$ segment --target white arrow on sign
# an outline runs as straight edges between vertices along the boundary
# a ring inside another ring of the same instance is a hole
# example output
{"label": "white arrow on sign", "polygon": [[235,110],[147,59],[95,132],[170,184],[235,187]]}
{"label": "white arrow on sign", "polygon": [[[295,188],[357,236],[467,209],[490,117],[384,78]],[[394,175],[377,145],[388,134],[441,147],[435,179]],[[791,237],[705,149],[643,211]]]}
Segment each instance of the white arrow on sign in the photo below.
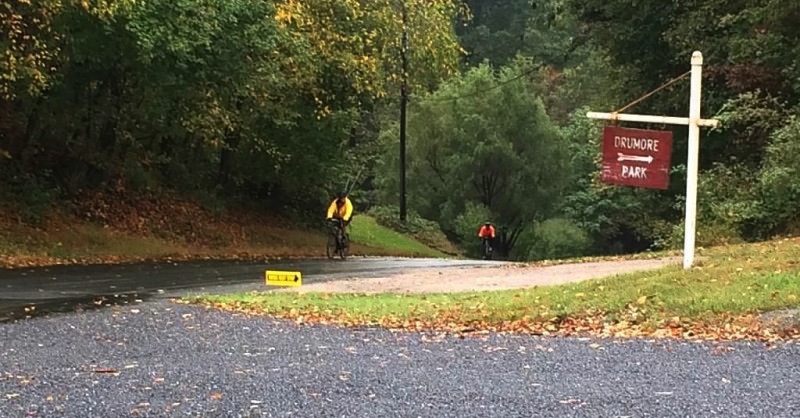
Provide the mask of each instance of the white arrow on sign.
{"label": "white arrow on sign", "polygon": [[644,156],[631,155],[627,155],[622,153],[618,153],[618,156],[617,160],[621,162],[622,161],[632,161],[645,162],[649,164],[653,162],[654,159],[652,155]]}

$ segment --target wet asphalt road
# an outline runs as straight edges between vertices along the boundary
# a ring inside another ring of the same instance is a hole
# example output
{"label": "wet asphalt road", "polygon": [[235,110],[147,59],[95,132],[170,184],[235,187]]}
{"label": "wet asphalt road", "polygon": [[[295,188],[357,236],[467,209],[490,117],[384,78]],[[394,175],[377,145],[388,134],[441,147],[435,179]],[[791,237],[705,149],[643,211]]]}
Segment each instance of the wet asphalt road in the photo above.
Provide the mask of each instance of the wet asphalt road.
{"label": "wet asphalt road", "polygon": [[76,266],[0,271],[1,303],[9,319],[24,304],[37,303],[36,311],[72,310],[80,300],[100,295],[130,294],[125,304],[79,313],[52,315],[0,324],[0,418],[35,417],[540,417],[796,417],[800,408],[800,346],[791,343],[769,350],[759,344],[726,344],[722,350],[714,343],[614,341],[491,335],[484,338],[431,340],[423,334],[393,334],[385,330],[305,326],[263,317],[251,317],[172,303],[164,298],[193,292],[263,289],[263,272],[267,269],[303,271],[306,282],[368,276],[392,271],[488,264],[477,261],[383,259],[355,259],[344,262],[306,261],[280,263],[200,262],[81,267]]}
{"label": "wet asphalt road", "polygon": [[[267,289],[264,285],[264,270],[277,270],[300,271],[303,275],[304,284],[338,279],[346,277],[354,278],[424,268],[448,268],[466,266],[492,266],[499,262],[472,260],[414,259],[394,258],[351,258],[345,261],[336,260],[271,261],[264,263],[244,261],[217,261],[142,263],[121,265],[67,266],[20,269],[0,269],[0,322],[38,314],[73,311],[77,308],[96,307],[95,301],[102,297],[110,303],[115,302],[184,296],[191,292],[222,292]],[[36,306],[32,312],[30,306]]]}
{"label": "wet asphalt road", "polygon": [[87,418],[124,417],[477,417],[727,417],[797,417],[800,406],[800,346],[786,345],[769,350],[758,344],[727,344],[724,351],[709,343],[582,340],[578,339],[499,336],[432,341],[419,334],[393,334],[385,330],[303,326],[262,317],[249,317],[157,300],[72,315],[64,315],[0,324],[0,417],[64,417]]}

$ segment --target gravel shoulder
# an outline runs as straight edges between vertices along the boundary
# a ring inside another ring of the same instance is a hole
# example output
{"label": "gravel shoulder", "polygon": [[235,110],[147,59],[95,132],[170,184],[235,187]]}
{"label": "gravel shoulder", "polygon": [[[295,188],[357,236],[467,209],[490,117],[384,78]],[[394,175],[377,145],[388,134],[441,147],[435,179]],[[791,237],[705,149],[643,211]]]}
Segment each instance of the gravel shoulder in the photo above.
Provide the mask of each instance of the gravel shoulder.
{"label": "gravel shoulder", "polygon": [[591,340],[490,335],[483,338],[436,338],[419,334],[393,334],[385,330],[303,326],[261,317],[249,317],[160,301],[70,315],[62,315],[0,325],[0,417],[345,417],[475,417],[498,416],[576,417],[793,416],[800,401],[800,392],[795,390],[800,378],[800,346],[781,345],[769,350],[758,344],[737,343],[720,346],[705,343]]}
{"label": "gravel shoulder", "polygon": [[275,291],[292,292],[354,293],[430,293],[499,290],[525,288],[570,283],[659,268],[678,263],[679,258],[669,257],[647,260],[605,261],[567,264],[548,266],[533,266],[521,264],[514,264],[484,267],[439,268],[417,269],[406,272],[397,272],[380,276],[345,279],[305,284],[301,287],[280,289]]}

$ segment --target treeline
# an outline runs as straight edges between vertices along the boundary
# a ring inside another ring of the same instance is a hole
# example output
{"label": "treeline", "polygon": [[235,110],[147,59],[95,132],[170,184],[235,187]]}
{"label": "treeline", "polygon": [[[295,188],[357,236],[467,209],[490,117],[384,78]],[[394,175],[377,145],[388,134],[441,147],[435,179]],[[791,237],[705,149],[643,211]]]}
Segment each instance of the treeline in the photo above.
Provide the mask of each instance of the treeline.
{"label": "treeline", "polygon": [[0,172],[4,203],[13,202],[27,213],[41,211],[54,201],[87,190],[115,186],[141,191],[175,191],[204,198],[253,201],[272,210],[310,210],[319,216],[321,204],[358,172],[372,111],[399,90],[401,37],[404,32],[415,48],[406,55],[416,70],[410,85],[431,88],[457,70],[459,46],[451,24],[461,12],[450,0],[407,0],[405,25],[401,5],[391,0],[316,0],[312,2],[292,0],[39,0],[0,3],[0,137]]}
{"label": "treeline", "polygon": [[[682,247],[687,128],[627,123],[623,126],[674,130],[673,162],[670,189],[663,191],[608,186],[598,180],[602,123],[584,118],[586,110],[615,111],[687,71],[692,52],[699,49],[705,56],[702,116],[721,119],[723,128],[702,131],[698,246],[761,239],[800,231],[800,123],[795,116],[800,108],[800,42],[800,3],[787,0],[675,2],[648,0],[634,6],[624,0],[468,0],[474,18],[468,26],[459,28],[459,38],[467,52],[465,72],[449,80],[434,95],[414,103],[409,130],[413,142],[410,177],[412,207],[464,242],[473,244],[476,227],[486,218],[505,228],[501,248],[518,260]],[[628,112],[679,116],[688,114],[688,77],[631,108]],[[393,202],[397,179],[394,152],[397,126],[389,122],[383,129],[387,151],[382,173],[383,202]]]}
{"label": "treeline", "polygon": [[[598,180],[602,123],[584,118],[586,110],[613,111],[687,71],[692,50],[705,54],[703,116],[721,119],[723,128],[702,131],[698,245],[758,239],[800,231],[800,122],[796,118],[800,105],[800,3],[789,0],[675,2],[604,0],[402,0],[207,0],[101,1],[41,0],[0,5],[4,55],[0,69],[0,167],[5,199],[31,212],[79,192],[119,184],[135,190],[170,190],[205,198],[256,202],[265,208],[316,218],[333,192],[358,177],[353,193],[359,212],[370,211],[383,222],[419,235],[440,231],[474,251],[477,226],[487,218],[502,228],[500,251],[517,260],[638,251],[680,246],[685,186],[686,127],[635,125],[628,126],[674,130],[672,185],[664,191],[607,186]],[[409,84],[408,175],[409,223],[398,225],[398,95],[405,76]],[[635,105],[629,112],[679,116],[688,114],[688,78]],[[408,39],[408,75],[400,70],[403,33]]]}

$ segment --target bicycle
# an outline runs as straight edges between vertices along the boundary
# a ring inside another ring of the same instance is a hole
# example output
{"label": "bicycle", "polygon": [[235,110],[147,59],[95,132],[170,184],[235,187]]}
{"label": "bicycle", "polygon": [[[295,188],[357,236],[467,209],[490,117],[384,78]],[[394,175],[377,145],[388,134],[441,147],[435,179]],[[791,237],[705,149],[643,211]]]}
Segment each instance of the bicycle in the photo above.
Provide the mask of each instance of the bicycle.
{"label": "bicycle", "polygon": [[343,221],[337,218],[333,218],[328,221],[330,232],[326,247],[327,258],[332,259],[338,254],[341,259],[345,260],[349,252],[349,238],[344,234]]}
{"label": "bicycle", "polygon": [[482,238],[482,243],[483,259],[487,260],[491,260],[492,258],[493,249],[490,243],[490,239],[488,238]]}

